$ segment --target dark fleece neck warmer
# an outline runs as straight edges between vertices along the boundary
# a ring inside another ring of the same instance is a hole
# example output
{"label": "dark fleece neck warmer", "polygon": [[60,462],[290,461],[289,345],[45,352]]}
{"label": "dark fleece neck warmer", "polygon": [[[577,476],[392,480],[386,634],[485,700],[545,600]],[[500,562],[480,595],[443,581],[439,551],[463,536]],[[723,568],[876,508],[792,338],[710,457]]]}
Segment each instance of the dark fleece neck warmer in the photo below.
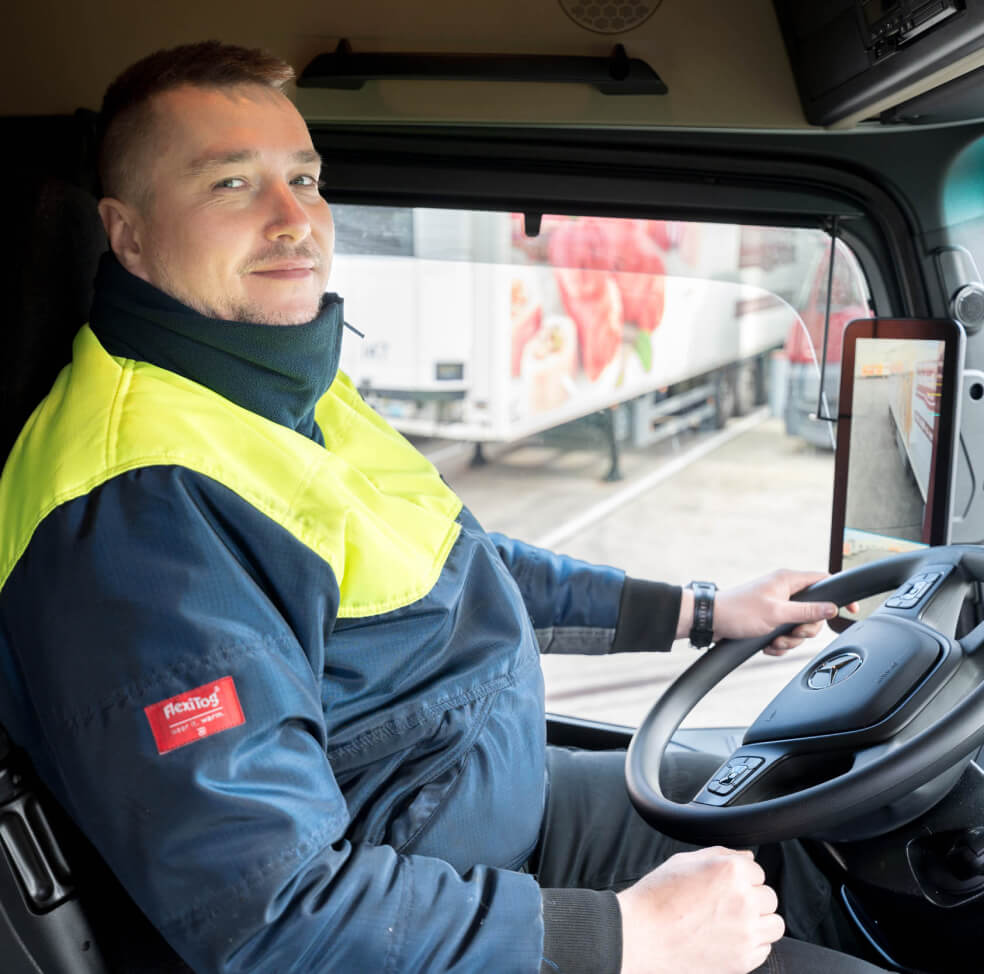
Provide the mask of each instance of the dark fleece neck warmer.
{"label": "dark fleece neck warmer", "polygon": [[110,252],[103,256],[97,275],[89,325],[109,354],[148,362],[206,386],[240,406],[322,442],[314,417],[314,407],[336,376],[339,361],[343,321],[343,302],[336,294],[325,295],[318,315],[310,322],[298,325],[276,326],[208,318],[127,271]]}

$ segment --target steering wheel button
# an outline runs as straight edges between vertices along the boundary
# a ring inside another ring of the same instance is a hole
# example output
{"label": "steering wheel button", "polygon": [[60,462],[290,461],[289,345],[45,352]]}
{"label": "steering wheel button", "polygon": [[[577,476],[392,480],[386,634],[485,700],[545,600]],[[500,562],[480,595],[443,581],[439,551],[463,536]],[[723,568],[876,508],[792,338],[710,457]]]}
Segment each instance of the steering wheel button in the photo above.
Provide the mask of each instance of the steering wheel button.
{"label": "steering wheel button", "polygon": [[710,784],[720,787],[727,787],[729,791],[747,776],[752,769],[743,764],[735,764],[731,763],[726,768],[724,772],[717,775]]}

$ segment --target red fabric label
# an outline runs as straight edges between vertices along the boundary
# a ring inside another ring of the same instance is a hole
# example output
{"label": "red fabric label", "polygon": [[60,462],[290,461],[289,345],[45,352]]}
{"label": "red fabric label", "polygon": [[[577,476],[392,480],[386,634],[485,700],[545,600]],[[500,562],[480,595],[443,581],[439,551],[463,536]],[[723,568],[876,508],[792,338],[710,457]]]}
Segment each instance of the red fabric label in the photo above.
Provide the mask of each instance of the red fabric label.
{"label": "red fabric label", "polygon": [[163,754],[221,731],[243,724],[245,720],[232,677],[228,676],[146,707],[145,710],[159,753]]}

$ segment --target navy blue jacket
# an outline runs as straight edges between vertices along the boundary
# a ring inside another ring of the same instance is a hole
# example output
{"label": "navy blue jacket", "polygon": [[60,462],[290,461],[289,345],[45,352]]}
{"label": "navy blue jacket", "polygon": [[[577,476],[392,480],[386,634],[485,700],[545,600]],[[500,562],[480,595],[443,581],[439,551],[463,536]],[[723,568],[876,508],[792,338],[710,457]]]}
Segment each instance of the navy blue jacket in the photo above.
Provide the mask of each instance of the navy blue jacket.
{"label": "navy blue jacket", "polygon": [[[192,369],[110,353],[87,327],[77,339],[75,359],[22,433],[0,482],[5,531],[0,612],[0,717],[50,788],[165,937],[196,971],[537,972],[545,936],[540,889],[521,869],[537,841],[545,795],[545,746],[540,647],[600,651],[621,648],[643,611],[625,607],[628,586],[623,575],[486,533],[423,459],[363,405],[343,377],[316,376],[303,396],[220,390],[181,373]],[[321,344],[342,325],[340,301],[309,326],[264,331]],[[193,336],[197,316],[173,302],[167,325]],[[269,403],[293,396],[292,423],[269,417]],[[217,341],[236,343],[222,322]],[[393,557],[369,556],[391,542]],[[112,346],[114,330],[95,329]]]}

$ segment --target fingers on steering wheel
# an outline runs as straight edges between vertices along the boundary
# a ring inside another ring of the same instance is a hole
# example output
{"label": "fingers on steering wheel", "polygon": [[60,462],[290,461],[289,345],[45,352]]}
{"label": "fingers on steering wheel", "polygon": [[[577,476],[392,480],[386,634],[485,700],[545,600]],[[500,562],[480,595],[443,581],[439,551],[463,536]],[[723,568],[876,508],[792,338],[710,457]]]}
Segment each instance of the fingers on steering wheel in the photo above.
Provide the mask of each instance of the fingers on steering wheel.
{"label": "fingers on steering wheel", "polygon": [[790,650],[783,648],[778,648],[774,644],[763,649],[763,654],[775,657],[782,657]]}
{"label": "fingers on steering wheel", "polygon": [[788,636],[800,640],[813,637],[820,632],[824,624],[821,620],[814,623],[798,625]]}
{"label": "fingers on steering wheel", "polygon": [[805,639],[809,639],[818,634],[823,624],[819,623],[802,624],[793,629],[790,633],[776,638],[771,644],[762,651],[769,655],[780,656],[800,645]]}
{"label": "fingers on steering wheel", "polygon": [[795,637],[791,634],[778,637],[762,651],[770,655],[783,655],[790,650],[798,646],[802,642],[802,638]]}

